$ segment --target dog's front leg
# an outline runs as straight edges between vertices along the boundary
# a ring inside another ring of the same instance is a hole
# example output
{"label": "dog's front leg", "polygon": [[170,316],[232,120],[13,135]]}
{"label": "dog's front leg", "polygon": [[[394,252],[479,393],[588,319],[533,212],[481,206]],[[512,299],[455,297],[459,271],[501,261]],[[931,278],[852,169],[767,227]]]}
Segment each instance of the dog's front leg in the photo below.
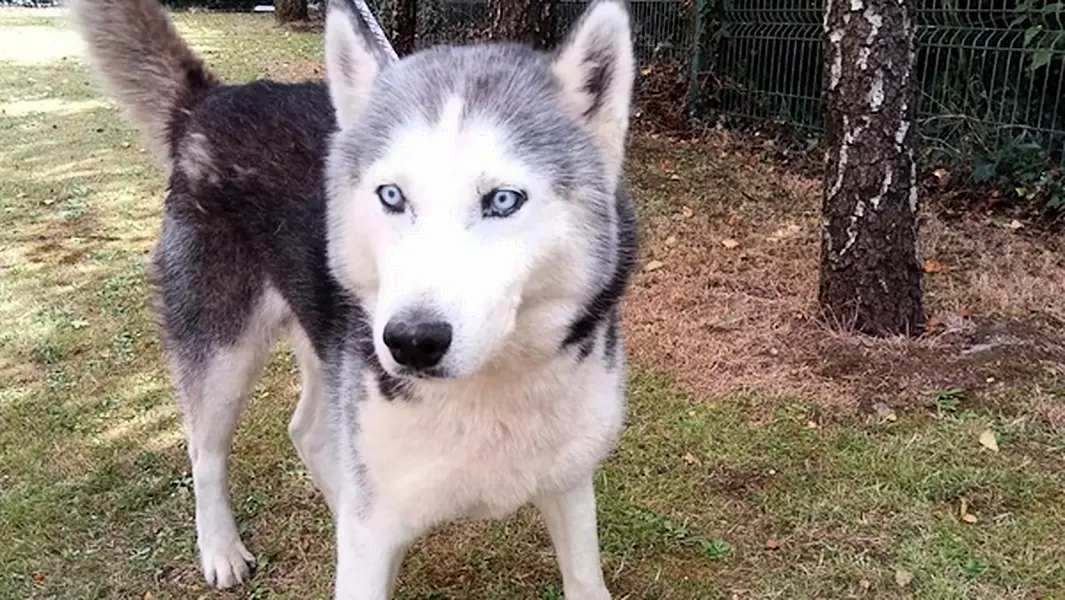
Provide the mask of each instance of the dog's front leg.
{"label": "dog's front leg", "polygon": [[563,580],[565,600],[610,600],[611,596],[606,586],[602,573],[597,531],[596,502],[592,478],[590,477],[566,492],[540,498],[535,503],[544,519],[556,553]]}
{"label": "dog's front leg", "polygon": [[337,516],[337,564],[335,600],[389,600],[398,572],[410,540],[380,516],[367,516],[352,505],[348,495],[341,495]]}

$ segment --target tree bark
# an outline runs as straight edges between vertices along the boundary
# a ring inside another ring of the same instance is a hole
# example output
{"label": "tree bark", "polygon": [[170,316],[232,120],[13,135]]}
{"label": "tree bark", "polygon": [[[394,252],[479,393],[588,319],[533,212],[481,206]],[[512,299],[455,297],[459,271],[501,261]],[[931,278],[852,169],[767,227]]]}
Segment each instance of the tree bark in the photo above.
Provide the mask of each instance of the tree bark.
{"label": "tree bark", "polygon": [[415,46],[417,23],[417,0],[393,0],[390,17],[392,36],[392,42],[397,54],[402,56],[413,52]]}
{"label": "tree bark", "polygon": [[275,15],[277,24],[281,25],[292,22],[308,20],[308,0],[275,0]]}
{"label": "tree bark", "polygon": [[827,150],[825,160],[819,300],[823,316],[835,326],[877,336],[918,335],[924,331],[923,270],[917,247],[919,204],[914,150],[916,97],[914,31],[905,0],[826,0],[824,21],[825,67],[824,92]]}
{"label": "tree bark", "polygon": [[488,9],[491,21],[488,36],[489,41],[516,42],[528,44],[538,49],[547,50],[554,47],[556,39],[557,0],[488,0]]}

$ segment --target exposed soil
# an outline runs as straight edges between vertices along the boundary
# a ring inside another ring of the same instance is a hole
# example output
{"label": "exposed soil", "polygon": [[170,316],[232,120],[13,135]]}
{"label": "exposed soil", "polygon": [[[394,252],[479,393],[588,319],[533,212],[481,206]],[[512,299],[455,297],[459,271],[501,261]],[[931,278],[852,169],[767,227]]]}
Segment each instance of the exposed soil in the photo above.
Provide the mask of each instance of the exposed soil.
{"label": "exposed soil", "polygon": [[[927,199],[921,234],[922,255],[927,259],[926,302],[931,327],[923,338],[878,340],[840,332],[815,319],[818,280],[820,181],[801,170],[782,166],[767,142],[714,131],[695,142],[652,135],[634,135],[630,156],[630,179],[642,206],[642,260],[626,306],[626,326],[632,357],[642,364],[674,374],[681,386],[703,400],[752,389],[774,397],[798,397],[841,411],[870,410],[878,401],[898,409],[925,403],[933,390],[958,387],[971,392],[998,391],[1041,383],[1059,386],[1065,379],[1065,344],[1060,333],[1065,322],[1065,264],[1060,243],[1053,237],[988,216],[942,217],[934,199]],[[1035,409],[1040,415],[1065,427],[1065,403],[1058,397]]]}

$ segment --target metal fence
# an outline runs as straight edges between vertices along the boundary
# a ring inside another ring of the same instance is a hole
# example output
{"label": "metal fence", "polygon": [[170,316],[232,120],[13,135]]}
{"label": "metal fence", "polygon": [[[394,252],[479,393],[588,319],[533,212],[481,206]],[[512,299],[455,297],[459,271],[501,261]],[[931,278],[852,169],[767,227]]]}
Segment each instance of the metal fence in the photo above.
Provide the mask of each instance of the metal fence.
{"label": "metal fence", "polygon": [[[1060,3],[1041,0],[915,0],[912,8],[917,28],[920,87],[919,120],[927,148],[964,160],[978,154],[987,155],[1012,144],[1035,143],[1059,156],[1065,139],[1065,72],[1065,17]],[[696,119],[721,120],[730,125],[771,121],[815,136],[822,127],[822,0],[630,0],[638,56],[647,76],[648,64],[672,61],[689,87],[689,114]],[[416,46],[481,39],[489,24],[485,0],[418,0]],[[558,0],[558,32],[565,31],[584,7],[585,0]],[[377,14],[388,17],[391,0],[372,2]]]}
{"label": "metal fence", "polygon": [[[640,59],[646,61],[655,56],[664,54],[687,63],[693,46],[694,22],[694,0],[629,0],[634,26],[634,42]],[[487,1],[483,0],[417,0],[416,17],[417,24],[416,47],[424,47],[432,44],[465,42],[484,38],[490,24]],[[587,4],[587,0],[557,0],[557,34],[561,36],[573,23]],[[368,0],[368,3],[381,20],[387,31],[390,25],[388,16],[392,9],[392,0]]]}
{"label": "metal fence", "polygon": [[[1009,148],[1034,144],[1060,158],[1065,135],[1065,72],[1065,19],[1059,3],[1039,2],[1029,5],[1003,0],[922,0],[914,3],[913,13],[917,30],[917,64],[920,87],[918,115],[926,149],[956,159],[991,155]],[[723,0],[710,59],[696,62],[697,75],[714,83],[712,92],[693,98],[697,114],[720,116],[731,122],[774,121],[815,133],[821,129],[823,116],[820,95],[822,80],[822,3],[818,0]]]}

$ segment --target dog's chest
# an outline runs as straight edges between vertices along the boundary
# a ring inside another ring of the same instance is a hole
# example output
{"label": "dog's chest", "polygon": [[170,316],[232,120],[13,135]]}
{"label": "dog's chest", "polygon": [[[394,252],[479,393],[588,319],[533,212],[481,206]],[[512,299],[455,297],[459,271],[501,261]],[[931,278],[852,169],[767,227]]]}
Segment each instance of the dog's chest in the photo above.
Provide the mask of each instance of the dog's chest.
{"label": "dog's chest", "polygon": [[624,417],[624,405],[618,375],[594,370],[579,377],[543,378],[519,385],[486,385],[464,390],[465,394],[438,394],[407,402],[371,398],[359,411],[359,432],[354,443],[360,460],[364,464],[375,502],[380,502],[412,524],[425,526],[460,517],[497,518],[507,515],[537,495],[557,491],[594,470],[616,440]]}

